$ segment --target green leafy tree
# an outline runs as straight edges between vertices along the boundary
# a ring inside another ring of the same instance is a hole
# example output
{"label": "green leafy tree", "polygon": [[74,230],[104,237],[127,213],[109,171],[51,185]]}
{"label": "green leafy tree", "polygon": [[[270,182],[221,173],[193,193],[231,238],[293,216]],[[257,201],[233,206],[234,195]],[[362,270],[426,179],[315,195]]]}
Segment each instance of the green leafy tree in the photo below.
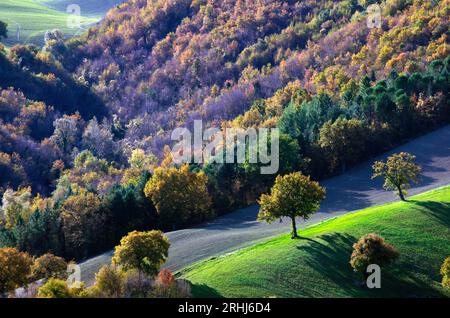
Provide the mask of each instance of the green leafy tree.
{"label": "green leafy tree", "polygon": [[33,262],[31,257],[27,253],[21,252],[14,248],[0,248],[0,294],[11,291],[19,287],[26,285],[29,281],[29,277],[31,270],[31,266]]}
{"label": "green leafy tree", "polygon": [[259,200],[260,208],[258,216],[258,220],[270,223],[282,217],[289,217],[292,221],[292,238],[298,238],[296,223],[296,217],[302,217],[305,221],[313,214],[319,210],[321,201],[325,198],[325,189],[320,186],[318,182],[312,181],[309,176],[306,176],[299,172],[295,172],[284,176],[278,176],[272,189],[270,194],[263,194]]}
{"label": "green leafy tree", "polygon": [[421,167],[413,162],[416,157],[406,152],[402,152],[391,156],[389,156],[386,162],[378,161],[374,163],[373,168],[374,173],[372,179],[379,177],[383,177],[385,181],[383,186],[387,190],[396,190],[401,200],[405,201],[405,196],[408,193],[404,190],[411,186],[411,182],[418,184],[421,171]]}
{"label": "green leafy tree", "polygon": [[392,263],[399,257],[399,253],[395,247],[389,244],[381,237],[374,233],[370,233],[360,238],[353,246],[353,251],[351,256],[350,263],[355,272],[359,272],[365,274],[368,266],[372,264],[375,264],[381,267]]}
{"label": "green leafy tree", "polygon": [[158,274],[160,268],[165,262],[168,256],[168,251],[171,244],[161,231],[140,232],[135,231],[122,238],[120,245],[116,246],[112,261],[114,265],[121,266],[125,271],[132,270],[136,270],[140,273],[144,273],[152,277]]}

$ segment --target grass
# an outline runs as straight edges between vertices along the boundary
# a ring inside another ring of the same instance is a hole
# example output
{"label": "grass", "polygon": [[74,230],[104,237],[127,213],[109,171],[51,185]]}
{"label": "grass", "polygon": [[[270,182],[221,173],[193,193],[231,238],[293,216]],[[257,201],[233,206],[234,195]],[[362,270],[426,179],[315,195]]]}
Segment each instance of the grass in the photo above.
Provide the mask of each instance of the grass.
{"label": "grass", "polygon": [[35,1],[53,9],[63,12],[66,12],[67,5],[74,4],[78,4],[81,9],[81,13],[83,16],[97,18],[99,19],[105,15],[108,10],[112,8],[125,1],[126,0],[64,0],[35,0]]}
{"label": "grass", "polygon": [[[11,46],[20,43],[30,43],[40,45],[44,44],[44,35],[47,30],[60,29],[64,34],[66,38],[80,34],[89,25],[98,21],[99,18],[81,16],[80,20],[82,29],[76,28],[69,28],[67,24],[69,16],[65,11],[59,11],[45,6],[37,0],[0,0],[0,19],[8,24],[8,39],[2,41],[7,46]],[[20,34],[19,40],[17,37],[18,29]]]}
{"label": "grass", "polygon": [[[369,208],[326,221],[304,229],[299,232],[303,239],[291,240],[288,234],[283,235],[227,255],[202,261],[180,271],[177,275],[189,280],[194,284],[193,291],[195,297],[396,297],[435,297],[450,296],[450,292],[442,290],[439,269],[445,258],[450,255],[450,187],[444,187],[412,198],[407,202],[400,202]],[[382,269],[382,289],[371,290],[366,287],[360,275],[354,273],[349,264],[352,246],[361,236],[374,231],[396,247],[402,253],[396,264]]]}

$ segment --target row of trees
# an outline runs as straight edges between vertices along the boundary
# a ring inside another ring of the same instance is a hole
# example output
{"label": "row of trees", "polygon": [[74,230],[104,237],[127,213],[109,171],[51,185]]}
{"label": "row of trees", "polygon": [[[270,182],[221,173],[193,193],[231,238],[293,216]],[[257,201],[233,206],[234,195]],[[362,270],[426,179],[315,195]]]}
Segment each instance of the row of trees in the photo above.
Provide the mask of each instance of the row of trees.
{"label": "row of trees", "polygon": [[14,248],[0,248],[0,266],[2,270],[0,272],[0,297],[5,294],[23,286],[27,286],[29,283],[44,279],[67,279],[67,269],[68,265],[64,259],[50,254],[45,254],[37,258],[33,258],[27,252],[21,252]]}
{"label": "row of trees", "polygon": [[[136,230],[156,229],[171,230],[202,222],[214,216],[211,197],[208,191],[208,179],[203,171],[192,169],[186,164],[178,168],[169,166],[156,168],[153,174],[147,171],[150,158],[140,151],[135,151],[130,158],[131,167],[114,178],[116,172],[112,166],[85,151],[75,158],[74,168],[60,178],[56,189],[51,197],[33,196],[30,188],[22,188],[16,191],[9,189],[4,193],[0,213],[0,246],[16,247],[35,255],[40,255],[47,252],[78,260],[101,252],[117,243],[122,236],[131,231]],[[102,184],[97,180],[108,176],[112,185],[102,192]],[[122,184],[115,184],[117,177],[122,178]]]}
{"label": "row of trees", "polygon": [[[170,243],[166,237],[159,231],[141,232],[133,231],[121,239],[120,243],[115,249],[112,264],[103,266],[96,275],[94,285],[86,289],[83,282],[78,281],[68,282],[68,264],[61,258],[50,254],[46,254],[34,260],[27,252],[21,252],[13,248],[0,248],[0,296],[9,294],[13,297],[67,298],[94,297],[98,298],[143,297],[190,297],[190,283],[183,280],[177,280],[168,269],[159,270],[167,259]],[[23,291],[18,291],[18,287],[24,287]]]}

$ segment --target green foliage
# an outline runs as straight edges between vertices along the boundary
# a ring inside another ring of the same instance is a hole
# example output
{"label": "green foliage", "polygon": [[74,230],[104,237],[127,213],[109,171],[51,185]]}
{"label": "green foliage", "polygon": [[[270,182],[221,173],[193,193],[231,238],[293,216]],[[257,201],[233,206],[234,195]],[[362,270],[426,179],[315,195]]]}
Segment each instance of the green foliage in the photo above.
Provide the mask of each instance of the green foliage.
{"label": "green foliage", "polygon": [[395,261],[399,256],[400,254],[395,247],[385,242],[383,238],[374,233],[370,233],[360,238],[353,246],[353,251],[350,260],[350,264],[355,271],[366,274],[366,270],[369,265],[375,264],[381,267],[388,265]]}
{"label": "green foliage", "polygon": [[33,212],[27,222],[20,222],[12,232],[14,239],[14,246],[16,245],[20,248],[18,249],[27,251],[33,255],[41,255],[51,251],[53,254],[62,255],[63,248],[62,241],[62,235],[60,225],[61,223],[58,211],[52,208],[48,207],[41,211],[38,209]]}
{"label": "green foliage", "polygon": [[39,288],[37,296],[39,298],[72,298],[73,296],[70,289],[67,285],[67,282],[63,280],[52,278],[47,281],[44,285]]}
{"label": "green foliage", "polygon": [[260,207],[260,211],[258,215],[258,220],[265,221],[270,223],[282,217],[287,217],[291,218],[293,227],[292,232],[292,238],[298,238],[295,220],[296,217],[302,217],[305,221],[320,208],[320,203],[325,197],[325,189],[320,187],[319,183],[311,180],[309,176],[305,176],[299,172],[295,172],[284,176],[277,176],[275,184],[271,190],[270,194],[263,194],[259,200]]}
{"label": "green foliage", "polygon": [[[299,231],[299,235],[307,239],[292,241],[288,235],[284,234],[222,256],[198,262],[182,270],[178,276],[192,282],[194,297],[231,297],[244,298],[248,297],[265,298],[269,297],[288,298],[308,297],[321,298],[369,298],[448,297],[450,293],[442,288],[439,270],[448,253],[450,214],[450,187],[444,187],[414,197],[407,202],[400,201],[380,206],[376,206],[313,224]],[[390,266],[382,269],[382,289],[369,289],[366,285],[360,283],[361,277],[359,273],[355,273],[349,263],[349,258],[352,252],[352,245],[363,235],[376,232],[401,252],[401,257]]]}
{"label": "green foliage", "polygon": [[412,182],[417,183],[419,182],[419,177],[422,170],[420,166],[414,163],[416,157],[408,153],[402,152],[402,153],[391,155],[386,162],[378,161],[374,163],[373,167],[374,173],[372,178],[383,177],[385,181],[383,186],[387,190],[395,190],[402,200],[405,200],[406,193],[405,189],[409,188]]}
{"label": "green foliage", "polygon": [[125,271],[136,270],[151,276],[156,276],[160,268],[164,263],[168,256],[168,251],[170,244],[168,240],[161,231],[139,232],[135,231],[130,233],[121,240],[120,245],[116,246],[113,259],[113,264],[122,266]]}
{"label": "green foliage", "polygon": [[300,105],[290,104],[285,111],[280,119],[278,125],[282,133],[288,134],[294,138],[299,139],[303,143],[311,143],[317,141],[319,137],[319,131],[323,124],[330,120],[334,121],[338,117],[341,112],[338,105],[334,103],[330,96],[326,94],[320,94],[313,97],[311,101],[305,101]]}

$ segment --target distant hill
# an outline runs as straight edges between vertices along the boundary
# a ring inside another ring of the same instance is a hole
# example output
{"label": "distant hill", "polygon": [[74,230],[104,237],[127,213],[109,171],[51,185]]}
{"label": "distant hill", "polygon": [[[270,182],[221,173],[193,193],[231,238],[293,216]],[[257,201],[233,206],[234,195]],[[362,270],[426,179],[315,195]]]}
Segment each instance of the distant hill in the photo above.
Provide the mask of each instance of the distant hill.
{"label": "distant hill", "polygon": [[31,0],[2,0],[0,3],[0,19],[8,24],[8,38],[3,42],[8,46],[20,43],[32,43],[41,46],[44,42],[44,35],[47,30],[60,29],[64,34],[66,39],[80,34],[84,32],[86,28],[99,20],[99,18],[95,18],[82,16],[80,20],[82,28],[78,29],[68,28],[67,23],[69,16],[65,11],[61,12],[50,8]]}
{"label": "distant hill", "polygon": [[[58,36],[41,49],[21,47],[1,52],[0,67],[11,73],[0,78],[0,90],[6,96],[13,94],[7,90],[11,86],[19,97],[22,92],[27,99],[16,103],[25,112],[28,101],[42,101],[49,107],[55,107],[55,116],[73,115],[77,110],[84,120],[76,128],[76,134],[81,135],[86,123],[94,116],[113,132],[118,151],[116,157],[118,166],[129,164],[125,160],[136,147],[163,159],[163,147],[172,145],[171,134],[175,127],[191,126],[196,119],[203,119],[204,126],[279,127],[290,154],[285,154],[279,166],[287,170],[301,170],[317,179],[332,175],[406,140],[450,121],[450,110],[448,103],[450,58],[448,9],[450,1],[412,1],[396,0],[380,1],[379,14],[375,17],[367,7],[378,2],[373,0],[311,0],[293,1],[271,0],[172,0],[129,0],[116,7],[117,1],[79,1],[84,24],[94,23],[92,27],[78,37],[71,36],[79,30],[68,30],[65,9],[70,0],[5,0],[0,2],[0,19],[9,23],[9,38],[5,42],[8,47],[15,43],[16,22],[20,24],[20,42],[41,44],[45,30],[60,28],[65,34],[63,41]],[[333,148],[337,135],[334,131],[349,130],[359,136],[354,143],[351,156],[343,156],[341,147]],[[34,127],[14,112],[8,125],[8,136],[13,136],[18,130],[33,131]],[[64,163],[69,168],[75,155],[87,146],[75,137],[75,142],[65,152]],[[50,124],[44,134],[30,133],[32,139],[42,142],[53,130]],[[261,191],[257,181],[247,189],[240,181],[236,191]],[[23,153],[24,149],[9,147],[5,153]],[[109,7],[113,6],[103,20],[97,21]],[[234,187],[225,187],[222,194],[226,195]],[[232,209],[221,202],[220,207],[224,210]],[[241,205],[233,200],[225,201],[232,205]],[[40,84],[52,89],[46,90],[39,89]],[[240,200],[247,200],[247,196],[239,194]],[[40,179],[32,178],[37,185]]]}
{"label": "distant hill", "polygon": [[[425,71],[432,60],[447,58],[449,51],[447,36],[449,23],[447,18],[449,1],[434,2],[386,1],[380,7],[379,27],[369,27],[367,5],[378,1],[252,1],[230,0],[225,1],[157,0],[152,1],[130,0],[112,11],[100,25],[93,28],[76,51],[77,57],[64,65],[84,77],[106,101],[112,111],[118,114],[125,125],[132,121],[145,123],[134,127],[134,136],[154,136],[152,150],[156,151],[169,140],[170,132],[175,126],[189,125],[197,118],[212,123],[232,120],[254,107],[269,115],[260,121],[273,126],[291,99],[289,91],[295,91],[295,87],[303,87],[309,94],[326,93],[335,99],[355,87],[360,79],[367,75],[372,81],[385,79],[393,71],[411,73]],[[278,92],[283,97],[276,100],[268,100]],[[261,99],[267,100],[261,107],[254,103]]]}
{"label": "distant hill", "polygon": [[[87,30],[87,28],[105,16],[108,10],[120,4],[124,0],[104,0],[98,1],[84,0],[80,1],[64,0],[2,0],[0,3],[0,19],[8,24],[8,39],[3,42],[8,46],[11,46],[18,43],[32,43],[41,46],[44,42],[44,36],[46,31],[56,29],[63,31],[66,39],[80,35]],[[78,4],[81,9],[81,28],[69,28],[67,23],[70,16],[67,13],[67,6],[74,3]]]}

